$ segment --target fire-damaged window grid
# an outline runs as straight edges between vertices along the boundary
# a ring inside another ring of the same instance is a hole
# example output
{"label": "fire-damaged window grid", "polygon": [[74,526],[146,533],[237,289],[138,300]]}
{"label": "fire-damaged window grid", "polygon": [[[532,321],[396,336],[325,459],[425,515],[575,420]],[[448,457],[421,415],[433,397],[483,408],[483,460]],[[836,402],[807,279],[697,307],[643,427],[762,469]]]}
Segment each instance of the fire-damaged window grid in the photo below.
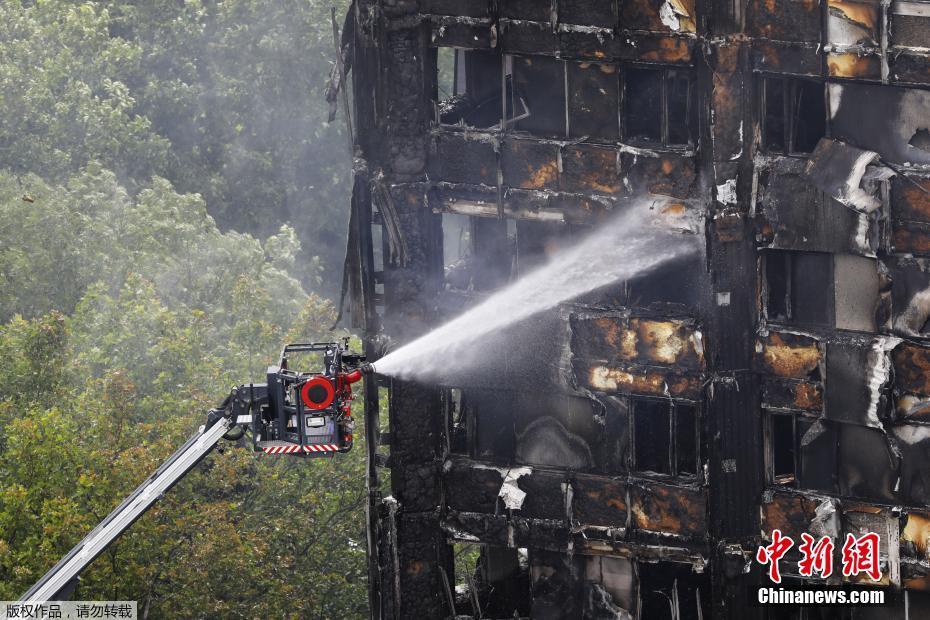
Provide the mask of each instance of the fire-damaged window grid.
{"label": "fire-damaged window grid", "polygon": [[632,397],[631,402],[632,471],[647,472],[677,476],[696,476],[699,470],[699,417],[696,406],[666,399],[655,399]]}
{"label": "fire-damaged window grid", "polygon": [[[452,543],[454,581],[450,578],[450,588],[454,584],[452,605],[458,617],[522,618],[533,617],[529,594],[533,588],[543,587],[548,575],[546,560],[552,557],[551,552],[458,541]],[[573,560],[586,579],[585,587],[597,593],[608,593],[622,609],[631,610],[634,618],[694,620],[711,616],[706,595],[710,579],[707,574],[694,572],[692,565],[671,562],[639,562],[626,558],[595,555],[579,555]]]}
{"label": "fire-damaged window grid", "polygon": [[[495,51],[438,47],[436,64],[436,122],[443,125],[462,125],[481,129],[500,130],[502,117],[505,128],[556,139],[565,138],[610,144],[619,141],[635,145],[679,149],[694,146],[697,115],[693,68],[570,61],[541,56],[502,55]],[[606,115],[603,110],[616,109],[616,115]]]}
{"label": "fire-damaged window grid", "polygon": [[[790,436],[790,444],[792,447],[789,453],[792,471],[791,476],[791,482],[798,484],[798,479],[801,473],[800,466],[797,461],[801,456],[797,448],[803,433],[803,424],[811,421],[811,416],[803,416],[799,414],[785,414],[782,412],[771,412],[771,418],[780,417],[788,419],[782,425],[783,431],[790,430],[790,432],[782,432],[785,437]],[[804,150],[797,148],[797,140],[792,140],[792,132],[785,136],[785,131],[789,131],[787,124],[783,122],[782,144],[787,145],[794,143],[794,148],[785,146],[785,150],[777,154],[800,154]],[[893,8],[882,7],[882,14],[884,15],[889,11],[897,12],[899,5],[921,5],[926,6],[926,3],[913,2],[907,3],[893,2]],[[799,610],[797,614],[793,614],[789,617],[821,617],[816,612],[805,610]],[[918,596],[922,595],[921,593],[905,592],[904,596]],[[782,111],[789,101],[786,97],[782,102]],[[571,130],[574,125],[566,120],[567,127]],[[830,321],[826,321],[824,325],[825,326],[834,319],[831,314]],[[829,130],[824,126],[824,134]],[[905,604],[905,613],[909,607]],[[787,470],[786,466],[779,469]],[[827,53],[831,52],[828,48]],[[895,32],[896,37],[899,34]],[[450,90],[455,88],[451,86]],[[798,427],[802,427],[801,431]]]}
{"label": "fire-damaged window grid", "polygon": [[507,283],[513,275],[516,252],[517,225],[515,220],[508,218],[502,222],[491,218],[450,213],[443,213],[441,217],[443,252],[443,273],[444,285],[447,290],[469,291],[494,289]]}
{"label": "fire-damaged window grid", "polygon": [[789,413],[777,413],[769,411],[765,417],[766,425],[765,431],[766,437],[766,467],[768,484],[793,487],[799,486],[801,478],[800,445],[803,433],[798,432],[814,422],[817,417],[812,417],[799,421],[799,417],[805,417],[801,414]]}
{"label": "fire-damaged window grid", "polygon": [[813,151],[819,139],[828,135],[825,82],[815,80],[769,76],[759,78],[761,133],[763,147],[769,154],[786,155],[808,154]]}
{"label": "fire-damaged window grid", "polygon": [[[700,472],[700,417],[697,404],[658,398],[629,397],[630,413],[627,419],[630,455],[628,464],[630,471],[688,478],[698,476]],[[475,421],[464,405],[462,389],[450,388],[443,391],[447,436],[447,450],[452,453],[472,456],[475,451],[470,443],[475,439]]]}
{"label": "fire-damaged window grid", "polygon": [[[763,253],[762,285],[764,315],[769,323],[831,328],[871,333],[876,331],[875,313],[879,297],[879,283],[878,270],[874,259],[845,254],[767,249]],[[833,295],[824,295],[824,291],[832,291]]]}
{"label": "fire-damaged window grid", "polygon": [[930,45],[930,29],[927,22],[930,17],[930,4],[923,0],[895,0],[891,2],[868,2],[848,0],[835,0],[825,4],[826,15],[825,42],[824,46],[826,70],[829,75],[842,78],[851,77],[886,83],[892,78],[894,61],[901,53],[923,53]]}

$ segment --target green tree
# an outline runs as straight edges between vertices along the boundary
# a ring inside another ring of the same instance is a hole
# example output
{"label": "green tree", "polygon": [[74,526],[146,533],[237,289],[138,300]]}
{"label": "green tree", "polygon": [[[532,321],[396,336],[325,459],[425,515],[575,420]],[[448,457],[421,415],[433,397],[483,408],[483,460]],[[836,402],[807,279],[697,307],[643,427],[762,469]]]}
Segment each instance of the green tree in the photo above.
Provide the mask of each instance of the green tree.
{"label": "green tree", "polygon": [[302,265],[326,268],[326,280],[316,281],[316,268],[300,274],[302,282],[332,295],[338,284],[347,219],[348,181],[351,159],[341,123],[330,123],[322,94],[334,54],[328,2],[237,0],[219,3],[206,0],[179,2],[165,0],[78,2],[70,0],[45,0],[38,2],[0,1],[0,166],[18,174],[34,174],[58,184],[96,160],[133,194],[157,175],[166,178],[183,193],[198,193],[221,226],[249,232],[261,238],[276,234],[282,223],[294,226],[306,249],[299,258]]}
{"label": "green tree", "polygon": [[126,83],[139,72],[143,48],[126,40],[109,35],[109,13],[101,6],[92,2],[82,3],[41,1],[25,5],[16,0],[0,0],[0,110],[0,166],[21,173],[33,173],[59,182],[91,160],[98,160],[128,179],[146,178],[166,169],[170,143],[154,131],[149,120],[135,111],[136,100]]}
{"label": "green tree", "polygon": [[[0,598],[17,598],[202,423],[205,411],[219,401],[233,384],[260,379],[286,341],[324,339],[336,315],[331,302],[305,291],[291,274],[300,245],[292,229],[285,228],[262,244],[246,234],[219,231],[199,197],[177,193],[159,178],[133,196],[108,172],[92,164],[62,187],[31,178],[26,181],[33,203],[21,200],[22,186],[10,175],[0,177],[0,271],[5,279],[2,302],[7,321],[0,326]],[[310,461],[260,455],[230,446],[206,460],[85,571],[77,597],[137,599],[146,617],[365,617],[366,605],[364,546],[364,445],[360,435],[355,450],[339,459]]]}
{"label": "green tree", "polygon": [[[294,1],[0,0],[0,259],[0,599],[17,597],[188,437],[232,384],[260,379],[285,341],[326,339],[336,311],[326,297],[338,286],[347,209],[349,154],[341,123],[329,123],[321,92],[334,54],[328,4]],[[231,447],[214,454],[143,517],[84,573],[78,597],[137,599],[144,617],[365,617],[364,444],[339,459],[310,461],[264,457]]]}

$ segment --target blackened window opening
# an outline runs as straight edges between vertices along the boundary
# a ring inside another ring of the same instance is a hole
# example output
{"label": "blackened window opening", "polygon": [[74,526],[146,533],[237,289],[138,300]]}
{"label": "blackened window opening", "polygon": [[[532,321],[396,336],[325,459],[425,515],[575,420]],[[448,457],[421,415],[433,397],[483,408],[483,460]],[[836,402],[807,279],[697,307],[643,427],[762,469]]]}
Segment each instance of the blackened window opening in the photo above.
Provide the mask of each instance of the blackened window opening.
{"label": "blackened window opening", "polygon": [[[502,75],[501,56],[494,50],[454,50],[454,61],[449,60],[448,48],[437,48],[437,61],[436,98],[440,123],[451,125],[463,124],[467,126],[479,128],[491,128],[500,124],[502,105]],[[452,75],[450,80],[448,76],[450,63]]]}
{"label": "blackened window opening", "polygon": [[622,111],[624,140],[631,143],[661,146],[685,146],[693,143],[692,129],[697,125],[697,111],[693,95],[693,76],[691,71],[686,69],[650,69],[626,66],[623,71],[623,92]]}
{"label": "blackened window opening", "polygon": [[501,56],[496,50],[459,50],[437,48],[435,96],[440,124],[461,125],[483,129],[500,129],[502,117],[505,127],[543,137],[584,139],[596,142],[625,142],[656,147],[681,147],[693,145],[698,118],[694,86],[694,71],[689,68],[651,68],[603,63],[565,61],[544,56]]}
{"label": "blackened window opening", "polygon": [[512,91],[512,106],[515,113],[520,110],[521,102],[527,109],[519,115],[524,117],[513,124],[515,129],[526,131],[532,134],[549,137],[565,137],[567,130],[567,119],[565,87],[565,62],[557,59],[540,56],[512,56],[511,61],[513,86]]}
{"label": "blackened window opening", "polygon": [[468,410],[464,405],[464,395],[461,389],[451,388],[443,391],[443,402],[447,426],[447,434],[449,445],[449,451],[456,454],[469,455],[468,437],[471,435],[469,426],[470,419],[466,416]]}
{"label": "blackened window opening", "polygon": [[457,94],[456,82],[457,72],[457,64],[460,51],[454,48],[444,47],[436,48],[436,60],[437,74],[436,85],[437,91],[435,101],[444,101],[449,99]]}
{"label": "blackened window opening", "polygon": [[676,473],[680,475],[686,474],[697,475],[697,462],[698,458],[697,421],[695,412],[693,407],[678,404],[675,408],[674,422],[675,426],[675,439],[674,444],[676,455]]}
{"label": "blackened window opening", "polygon": [[826,109],[824,85],[821,81],[776,77],[767,77],[762,79],[762,136],[763,148],[769,153],[786,155],[812,153],[821,137],[827,136]]}
{"label": "blackened window opening", "polygon": [[769,418],[770,424],[769,443],[771,470],[771,482],[780,485],[794,485],[797,479],[796,464],[796,442],[795,417],[790,415],[771,414]]}
{"label": "blackened window opening", "polygon": [[671,447],[669,439],[671,428],[671,411],[669,406],[665,403],[654,401],[634,401],[634,445],[635,469],[641,471],[648,471],[666,474],[671,474]]}
{"label": "blackened window opening", "polygon": [[670,402],[666,400],[633,399],[633,469],[637,471],[650,472],[669,475],[696,475],[698,471],[698,420],[695,407],[686,404]]}
{"label": "blackened window opening", "polygon": [[767,292],[766,311],[768,320],[786,323],[832,327],[834,323],[833,291],[834,285],[833,271],[834,271],[832,254],[824,253],[771,250],[765,254],[765,275]]}
{"label": "blackened window opening", "polygon": [[707,573],[698,574],[688,565],[669,562],[659,562],[655,563],[641,562],[637,564],[639,580],[639,618],[646,620],[697,620],[711,617],[709,586]]}
{"label": "blackened window opening", "polygon": [[444,283],[447,288],[459,290],[469,290],[473,287],[474,271],[474,262],[473,239],[471,218],[465,215],[449,213],[443,213],[442,218]]}
{"label": "blackened window opening", "polygon": [[571,62],[567,64],[568,78],[568,119],[569,137],[576,139],[589,138],[614,142],[619,139],[619,107],[620,103],[618,65],[583,62]]}

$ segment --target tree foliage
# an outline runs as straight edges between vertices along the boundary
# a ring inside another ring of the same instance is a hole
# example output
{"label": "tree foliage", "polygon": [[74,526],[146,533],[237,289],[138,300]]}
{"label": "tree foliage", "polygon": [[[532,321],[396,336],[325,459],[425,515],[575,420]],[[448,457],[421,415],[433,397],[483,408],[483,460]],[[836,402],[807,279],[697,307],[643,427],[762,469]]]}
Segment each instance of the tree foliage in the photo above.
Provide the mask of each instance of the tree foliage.
{"label": "tree foliage", "polygon": [[[333,53],[329,3],[255,0],[140,0],[134,1],[0,0],[0,229],[0,599],[17,598],[187,438],[232,385],[262,378],[284,342],[327,338],[336,312],[327,297],[337,285],[346,219],[347,146],[339,125],[327,123],[322,91]],[[232,445],[210,456],[85,571],[76,598],[138,600],[140,613],[147,618],[239,617],[346,618],[366,616],[364,446],[359,437],[353,453],[330,461],[258,456]]]}
{"label": "tree foliage", "polygon": [[344,10],[346,2],[239,0],[217,2],[210,0],[110,0],[97,2],[0,0],[0,137],[0,166],[18,174],[33,173],[51,183],[62,183],[93,161],[112,172],[132,194],[158,176],[168,179],[182,193],[200,193],[208,210],[224,229],[246,230],[263,238],[276,233],[282,223],[291,223],[304,243],[301,265],[317,259],[330,275],[324,282],[303,281],[331,294],[337,285],[346,221],[350,152],[340,123],[328,124],[323,92],[334,51],[329,10],[333,4]]}
{"label": "tree foliage", "polygon": [[[22,201],[17,184],[9,175],[0,184],[0,217],[4,223],[0,265],[17,293],[3,293],[5,322],[0,334],[0,598],[16,598],[179,445],[203,420],[204,413],[231,385],[260,377],[285,340],[319,340],[335,315],[332,303],[305,292],[286,269],[299,244],[288,227],[262,245],[246,234],[219,231],[197,196],[177,194],[167,182],[157,179],[133,199],[108,173],[92,167],[57,189],[29,179],[30,204]],[[161,501],[85,573],[79,597],[135,599],[150,617],[354,617],[365,613],[363,445],[345,457],[321,461],[264,457],[231,447],[213,456]],[[269,244],[281,251],[271,258]]]}

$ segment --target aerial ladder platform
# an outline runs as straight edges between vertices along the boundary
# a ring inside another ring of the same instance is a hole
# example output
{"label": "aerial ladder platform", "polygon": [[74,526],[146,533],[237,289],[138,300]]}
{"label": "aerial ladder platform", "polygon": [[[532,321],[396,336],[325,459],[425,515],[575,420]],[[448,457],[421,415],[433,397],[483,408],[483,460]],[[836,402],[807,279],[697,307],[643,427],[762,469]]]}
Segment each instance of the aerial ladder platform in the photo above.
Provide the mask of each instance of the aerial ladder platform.
{"label": "aerial ladder platform", "polygon": [[[352,384],[373,371],[363,356],[350,353],[347,338],[343,342],[291,344],[284,347],[279,365],[268,367],[266,383],[240,385],[234,388],[219,407],[210,410],[205,423],[151,475],[21,597],[21,601],[43,602],[68,598],[76,586],[79,575],[88,566],[161,497],[210,453],[222,439],[238,441],[247,433],[251,433],[254,450],[269,454],[285,454],[302,457],[319,458],[347,452],[352,448],[354,423],[351,417]],[[288,369],[288,356],[294,353],[315,353],[323,355],[323,371],[318,373],[296,372]]]}

